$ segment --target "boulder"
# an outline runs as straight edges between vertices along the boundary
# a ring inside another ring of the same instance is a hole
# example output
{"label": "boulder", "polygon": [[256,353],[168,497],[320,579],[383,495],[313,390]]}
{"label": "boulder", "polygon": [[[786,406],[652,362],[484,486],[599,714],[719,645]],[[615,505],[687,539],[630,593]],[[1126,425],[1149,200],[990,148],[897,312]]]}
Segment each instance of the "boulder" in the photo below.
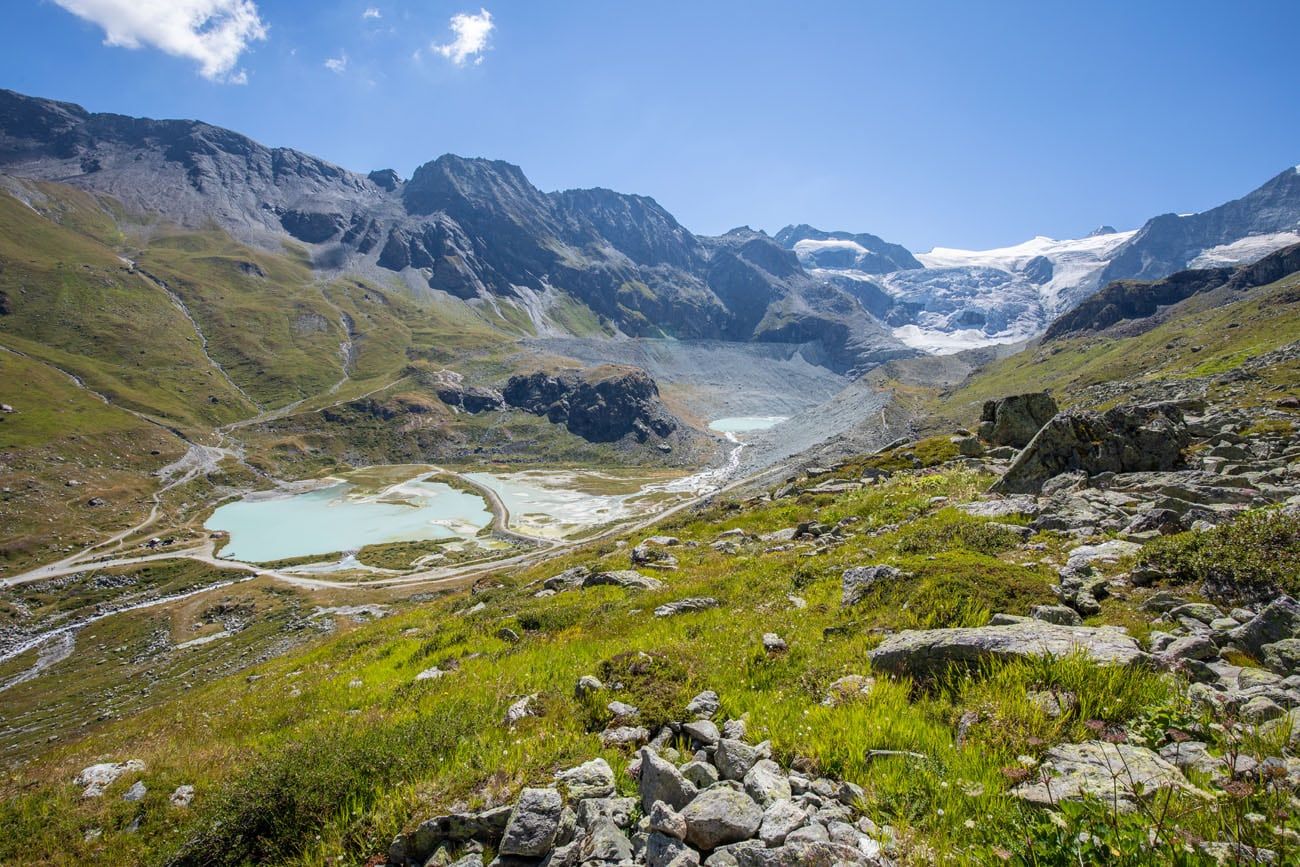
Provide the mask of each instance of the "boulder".
{"label": "boulder", "polygon": [[144,772],[145,768],[144,762],[134,759],[118,763],[101,763],[84,768],[74,780],[75,785],[84,787],[82,796],[86,798],[100,797],[108,787],[120,777],[127,774]]}
{"label": "boulder", "polygon": [[676,811],[664,802],[658,801],[653,805],[648,816],[650,830],[680,840],[685,840],[687,832],[687,827],[684,818]]}
{"label": "boulder", "polygon": [[1134,638],[1116,627],[1066,627],[1033,620],[1001,626],[923,630],[907,630],[887,637],[869,656],[874,670],[890,674],[923,677],[940,674],[953,664],[969,665],[1050,655],[1060,657],[1079,651],[1097,663],[1126,665],[1145,662],[1148,658]]}
{"label": "boulder", "polygon": [[1255,617],[1228,634],[1232,642],[1258,658],[1263,658],[1265,645],[1273,644],[1290,638],[1300,638],[1300,603],[1288,596],[1283,595],[1275,599]]}
{"label": "boulder", "polygon": [[1047,752],[1042,763],[1042,774],[1034,776],[1012,789],[1013,794],[1033,804],[1051,806],[1061,801],[1092,797],[1106,801],[1121,809],[1131,809],[1138,796],[1151,794],[1158,789],[1173,788],[1193,795],[1204,795],[1189,783],[1179,769],[1149,749],[1124,743],[1116,744],[1100,741],[1058,745]]}
{"label": "boulder", "polygon": [[792,794],[789,780],[776,763],[769,759],[761,759],[744,775],[743,784],[746,792],[756,803],[765,808],[777,801],[789,799]]}
{"label": "boulder", "polygon": [[1285,676],[1295,673],[1300,672],[1300,638],[1290,638],[1262,646],[1263,658],[1266,666],[1272,671]]}
{"label": "boulder", "polygon": [[692,597],[659,606],[654,609],[654,617],[667,617],[685,613],[692,613],[720,606],[719,600],[709,597]]}
{"label": "boulder", "polygon": [[576,767],[556,774],[557,782],[565,792],[570,800],[581,800],[591,798],[606,798],[612,796],[615,790],[614,772],[603,758],[597,758]]}
{"label": "boulder", "polygon": [[559,826],[562,804],[560,793],[554,789],[526,788],[522,792],[511,814],[499,847],[500,855],[530,857],[542,857],[549,853],[554,843]]}
{"label": "boulder", "polygon": [[687,714],[697,719],[711,719],[720,707],[720,697],[714,690],[706,690],[695,696],[688,704],[686,708]]}
{"label": "boulder", "polygon": [[790,833],[803,826],[809,820],[807,811],[790,800],[778,800],[769,805],[764,812],[758,833],[759,838],[766,846],[773,847],[783,844]]}
{"label": "boulder", "polygon": [[713,850],[719,846],[751,839],[758,831],[763,818],[763,810],[746,794],[720,785],[701,793],[680,812],[687,826],[686,839],[689,844],[703,851]]}
{"label": "boulder", "polygon": [[1040,621],[1062,626],[1079,626],[1082,622],[1079,613],[1073,609],[1064,605],[1038,605],[1031,609],[1030,618]]}
{"label": "boulder", "polygon": [[1025,447],[1045,424],[1058,413],[1058,407],[1054,399],[1044,391],[1010,396],[988,401],[983,405],[980,424],[978,432],[981,438],[995,446]]}
{"label": "boulder", "polygon": [[617,586],[627,589],[650,590],[660,590],[666,586],[662,581],[642,574],[634,570],[615,570],[590,574],[584,579],[582,584],[583,588],[598,586]]}
{"label": "boulder", "polygon": [[1102,413],[1074,409],[1059,413],[1043,426],[1017,457],[1006,473],[990,490],[999,493],[1038,493],[1047,480],[1064,473],[1080,471],[1093,475],[1105,472],[1122,473],[1173,469],[1182,463],[1182,450],[1190,441],[1181,410],[1174,404],[1121,405]]}
{"label": "boulder", "polygon": [[725,736],[719,740],[715,756],[715,763],[722,778],[726,780],[742,781],[756,763],[763,759],[770,758],[770,747],[766,742],[757,746],[751,746],[738,739]]}
{"label": "boulder", "polygon": [[895,567],[884,565],[874,565],[870,566],[856,567],[844,571],[841,578],[842,588],[842,606],[847,607],[855,604],[863,599],[870,588],[880,581],[893,581],[902,577],[903,573]]}
{"label": "boulder", "polygon": [[660,757],[650,748],[642,748],[639,754],[640,760],[640,775],[639,786],[643,811],[649,813],[656,802],[661,801],[674,809],[679,810],[691,802],[697,793],[696,786],[684,778],[676,766]]}

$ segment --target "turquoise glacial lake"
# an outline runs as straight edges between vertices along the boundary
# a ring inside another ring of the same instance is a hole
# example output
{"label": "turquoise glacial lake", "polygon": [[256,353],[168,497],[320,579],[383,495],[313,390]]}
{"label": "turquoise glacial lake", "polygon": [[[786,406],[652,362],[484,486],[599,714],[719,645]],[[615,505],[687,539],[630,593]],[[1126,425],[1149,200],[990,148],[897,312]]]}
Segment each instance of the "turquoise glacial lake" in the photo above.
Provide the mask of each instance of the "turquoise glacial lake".
{"label": "turquoise glacial lake", "polygon": [[304,493],[250,497],[220,506],[205,523],[206,529],[227,532],[231,540],[221,551],[222,557],[256,563],[342,551],[354,551],[366,545],[404,541],[422,541],[449,538],[471,538],[493,519],[486,503],[478,494],[464,492],[441,483],[412,480],[385,489],[379,494],[355,495],[353,484],[341,482]]}

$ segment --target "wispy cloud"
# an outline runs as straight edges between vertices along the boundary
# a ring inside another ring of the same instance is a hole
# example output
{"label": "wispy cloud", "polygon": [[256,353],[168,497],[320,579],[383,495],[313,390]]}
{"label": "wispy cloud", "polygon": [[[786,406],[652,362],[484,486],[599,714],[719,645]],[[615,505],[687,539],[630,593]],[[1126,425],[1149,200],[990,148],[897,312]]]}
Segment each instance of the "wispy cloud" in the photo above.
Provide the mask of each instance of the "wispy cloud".
{"label": "wispy cloud", "polygon": [[495,26],[490,13],[484,8],[478,14],[460,13],[451,17],[449,25],[455,36],[451,42],[444,44],[432,44],[431,50],[450,60],[457,66],[462,66],[469,62],[480,64],[483,59],[483,53],[487,50],[490,35]]}
{"label": "wispy cloud", "polygon": [[362,14],[362,19],[379,19],[382,17],[381,12],[377,7],[367,7]]}
{"label": "wispy cloud", "polygon": [[347,68],[349,60],[346,52],[342,52],[338,58],[329,58],[324,61],[324,66],[331,71],[337,74],[341,74],[345,72]]}
{"label": "wispy cloud", "polygon": [[194,60],[199,65],[199,73],[209,80],[235,84],[247,83],[247,74],[242,70],[234,71],[239,58],[252,42],[267,39],[268,31],[253,0],[53,0],[57,5],[105,30],[105,44],[133,49],[149,46],[171,55]]}

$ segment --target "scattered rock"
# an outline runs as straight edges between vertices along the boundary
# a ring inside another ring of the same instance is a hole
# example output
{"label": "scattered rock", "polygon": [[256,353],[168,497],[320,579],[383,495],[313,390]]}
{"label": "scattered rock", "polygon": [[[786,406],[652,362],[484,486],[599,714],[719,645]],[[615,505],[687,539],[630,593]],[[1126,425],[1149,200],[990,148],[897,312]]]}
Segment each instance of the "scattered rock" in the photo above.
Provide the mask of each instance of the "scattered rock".
{"label": "scattered rock", "polygon": [[903,573],[895,567],[884,565],[872,565],[874,566],[856,567],[844,571],[841,578],[842,588],[842,606],[847,607],[855,604],[863,599],[870,588],[880,581],[893,581],[903,577]]}
{"label": "scattered rock", "polygon": [[82,796],[87,798],[100,797],[109,786],[123,775],[143,772],[145,768],[144,762],[134,759],[119,763],[104,763],[93,765],[83,769],[74,780],[75,784],[84,787]]}
{"label": "scattered rock", "polygon": [[665,617],[688,613],[697,612],[720,606],[719,600],[711,597],[692,597],[655,607],[654,612],[655,617]]}

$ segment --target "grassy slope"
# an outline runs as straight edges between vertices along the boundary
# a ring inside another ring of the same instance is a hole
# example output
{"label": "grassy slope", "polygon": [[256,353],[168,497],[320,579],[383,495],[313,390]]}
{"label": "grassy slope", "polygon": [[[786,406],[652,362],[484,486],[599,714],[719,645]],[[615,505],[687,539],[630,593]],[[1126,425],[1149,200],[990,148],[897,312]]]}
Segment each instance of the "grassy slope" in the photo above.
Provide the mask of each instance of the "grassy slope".
{"label": "grassy slope", "polygon": [[[61,367],[81,377],[88,387],[108,396],[114,403],[192,428],[232,420],[250,409],[203,357],[195,330],[165,295],[133,274],[102,239],[112,240],[113,231],[96,204],[58,185],[41,185],[52,204],[44,217],[9,195],[0,195],[0,288],[7,298],[8,315],[0,316],[0,343]],[[82,229],[96,231],[98,238],[83,234]]]}
{"label": "grassy slope", "polygon": [[[55,559],[68,548],[81,546],[133,524],[147,508],[148,496],[155,486],[146,474],[183,453],[185,447],[167,432],[123,410],[106,404],[45,364],[0,350],[0,402],[11,404],[17,412],[0,414],[0,475],[4,479],[0,500],[0,569],[36,561]],[[89,507],[92,496],[106,501],[104,506]]]}
{"label": "grassy slope", "polygon": [[[576,561],[626,569],[627,551],[609,543],[520,574],[499,574],[496,588],[474,595],[487,609],[471,616],[453,614],[471,604],[463,593],[422,606],[261,666],[256,682],[236,677],[195,689],[183,699],[105,729],[18,772],[2,820],[20,831],[23,857],[126,863],[147,861],[182,847],[197,862],[360,860],[383,849],[401,826],[452,804],[506,797],[524,783],[546,781],[553,769],[601,752],[595,733],[607,720],[603,698],[591,705],[573,699],[573,682],[587,672],[629,684],[619,697],[638,705],[649,722],[662,721],[701,688],[719,688],[729,714],[749,712],[758,737],[770,737],[783,760],[801,755],[868,788],[873,819],[892,822],[917,840],[979,863],[992,842],[1012,838],[1029,814],[1000,795],[1007,785],[1000,769],[1060,738],[1082,738],[1087,718],[1124,719],[1165,701],[1170,688],[1153,674],[1102,672],[1072,661],[1003,670],[991,680],[959,681],[935,694],[911,694],[906,684],[880,684],[869,700],[836,708],[819,705],[828,683],[847,673],[866,673],[865,653],[880,637],[874,628],[980,624],[991,610],[1023,611],[1050,598],[1051,570],[1037,562],[1044,552],[1014,552],[1008,535],[930,501],[934,496],[968,499],[988,481],[965,470],[901,476],[879,489],[833,497],[807,497],[737,510],[725,506],[657,528],[704,544],[677,551],[683,563],[663,592],[636,594],[609,587],[533,599],[534,582]],[[857,518],[856,534],[842,546],[810,557],[803,552],[719,554],[706,545],[721,529],[774,530],[808,518]],[[81,802],[67,781],[92,757],[145,759],[150,794],[142,806],[121,803],[117,785],[103,801]],[[839,573],[845,566],[893,562],[912,574],[847,611],[839,606]],[[1022,696],[1028,684],[1068,686],[1082,696],[1078,712],[1058,722],[1045,716]],[[721,609],[668,620],[648,616],[655,604],[706,593],[723,600]],[[546,715],[509,732],[498,723],[511,701],[536,692]],[[955,720],[970,705],[990,715],[963,748],[954,741]],[[178,813],[164,805],[170,786],[195,783],[201,793],[192,813]],[[865,749],[909,749],[929,756],[920,764],[894,759],[868,761]],[[768,657],[758,641],[769,630],[791,642],[788,655]],[[455,670],[438,681],[414,682],[414,674],[434,664]],[[655,655],[648,675],[628,667],[640,650]],[[518,644],[503,643],[496,631],[507,624],[525,637]],[[104,828],[104,838],[85,843],[84,831]],[[786,602],[792,592],[808,600],[803,610]],[[968,834],[966,820],[979,821],[981,834]],[[139,833],[121,831],[139,815]],[[0,843],[0,859],[19,855]],[[625,759],[605,751],[617,768]]]}

